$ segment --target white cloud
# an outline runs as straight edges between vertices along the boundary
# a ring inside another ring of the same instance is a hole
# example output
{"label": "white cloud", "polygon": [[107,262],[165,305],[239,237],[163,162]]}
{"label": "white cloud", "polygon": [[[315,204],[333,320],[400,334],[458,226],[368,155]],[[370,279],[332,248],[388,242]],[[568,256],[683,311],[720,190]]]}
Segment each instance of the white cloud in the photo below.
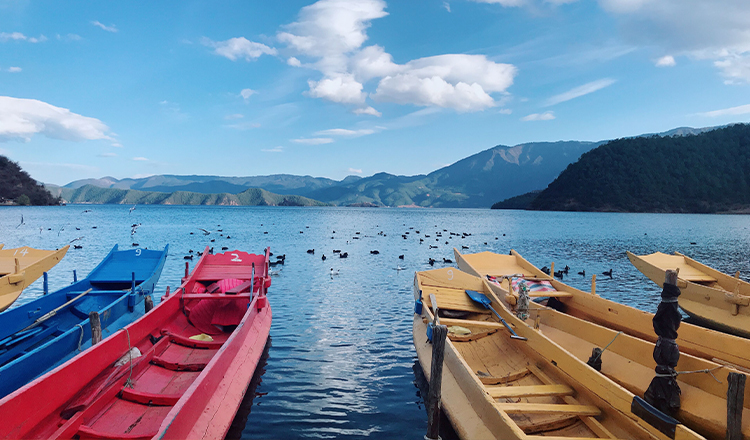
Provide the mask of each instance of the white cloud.
{"label": "white cloud", "polygon": [[181,122],[189,119],[189,115],[183,112],[179,104],[175,103],[165,100],[159,102],[161,107],[161,111],[167,116],[175,121]]}
{"label": "white cloud", "polygon": [[568,91],[550,98],[546,102],[545,106],[551,106],[577,98],[597,91],[614,84],[616,80],[608,78],[597,80],[574,88]]}
{"label": "white cloud", "polygon": [[250,97],[251,96],[257,93],[257,91],[247,88],[242,90],[241,89],[240,95],[246,102]]}
{"label": "white cloud", "polygon": [[348,168],[348,172],[352,173],[361,174],[363,173],[362,169]]}
{"label": "white cloud", "polygon": [[109,127],[97,119],[76,114],[67,109],[54,106],[38,100],[0,96],[0,142],[11,140],[29,141],[34,134],[38,134],[55,139],[77,141],[102,139],[113,140]]}
{"label": "white cloud", "polygon": [[283,153],[283,151],[284,151],[282,146],[276,146],[276,147],[268,149],[262,149],[261,151],[265,152],[276,153]]}
{"label": "white cloud", "polygon": [[498,109],[498,113],[508,115],[512,114],[512,110],[510,109],[504,108],[499,110]]}
{"label": "white cloud", "polygon": [[743,105],[729,108],[711,111],[702,113],[698,113],[698,116],[711,117],[727,116],[728,115],[734,116],[739,115],[750,114],[750,104],[746,104],[748,105]]}
{"label": "white cloud", "polygon": [[56,34],[56,38],[57,40],[66,41],[81,41],[83,38],[79,35],[71,33],[64,35]]}
{"label": "white cloud", "polygon": [[658,67],[671,67],[676,65],[676,62],[673,56],[669,55],[666,55],[656,60],[655,65]]}
{"label": "white cloud", "polygon": [[287,64],[294,67],[300,67],[301,65],[301,64],[300,60],[295,57],[289,57],[287,60]]}
{"label": "white cloud", "polygon": [[98,21],[92,21],[91,24],[104,30],[108,32],[115,33],[119,32],[117,28],[114,24],[109,26],[105,25],[102,23]]}
{"label": "white cloud", "polygon": [[225,120],[235,120],[244,118],[244,115],[240,114],[229,114],[224,117]]}
{"label": "white cloud", "polygon": [[524,0],[470,0],[479,3],[498,4],[505,7],[512,7],[523,6],[527,2]]}
{"label": "white cloud", "polygon": [[370,106],[363,108],[357,108],[353,110],[353,113],[359,115],[370,115],[378,117],[382,117],[382,113]]}
{"label": "white cloud", "polygon": [[231,38],[225,41],[214,41],[205,37],[200,41],[206,46],[214,48],[214,52],[218,55],[225,57],[235,62],[239,58],[243,58],[247,61],[252,61],[264,54],[273,55],[277,55],[277,50],[266,45],[248,40],[245,37]]}
{"label": "white cloud", "polygon": [[[323,73],[322,80],[308,80],[308,96],[325,99],[338,103],[356,106],[355,113],[380,116],[379,112],[365,104],[368,96],[376,100],[422,106],[437,106],[463,111],[483,110],[497,104],[490,93],[505,93],[512,82],[517,70],[513,65],[492,62],[482,55],[449,54],[417,59],[402,65],[394,63],[390,54],[381,46],[373,45],[361,48],[367,39],[366,31],[372,20],[386,16],[385,3],[381,0],[322,0],[301,9],[298,21],[284,27],[284,31],[277,34],[277,38],[298,55],[310,58],[314,61],[305,65]],[[379,78],[375,93],[368,94],[364,86],[366,82]]]}
{"label": "white cloud", "polygon": [[117,155],[117,154],[109,152],[105,152],[98,155],[98,157],[108,158],[112,157],[116,157]]}
{"label": "white cloud", "polygon": [[22,68],[18,67],[9,67],[7,70],[7,72],[12,73],[18,73],[22,71]]}
{"label": "white cloud", "polygon": [[243,131],[258,128],[262,125],[256,122],[252,122],[246,121],[248,122],[242,122],[234,124],[226,125],[225,127]]}
{"label": "white cloud", "polygon": [[38,37],[29,37],[19,32],[14,32],[10,33],[4,32],[0,32],[0,42],[6,42],[11,40],[18,41],[26,41],[32,43],[37,43],[46,41],[48,37],[41,35]]}
{"label": "white cloud", "polygon": [[322,136],[331,136],[354,137],[358,137],[372,134],[376,132],[375,130],[371,129],[364,129],[354,130],[337,128],[335,129],[331,129],[319,131],[315,133],[315,135]]}
{"label": "white cloud", "polygon": [[750,54],[750,2],[743,0],[723,0],[719,3],[701,0],[599,0],[600,5],[619,20],[623,35],[632,42],[644,46],[656,48],[661,52],[687,56],[699,60],[711,60],[729,82],[750,82],[750,69],[746,70],[737,66],[747,65]]}
{"label": "white cloud", "polygon": [[148,161],[150,160],[144,157],[133,157],[132,160],[135,161]]}
{"label": "white cloud", "polygon": [[442,6],[446,11],[450,13],[451,11],[450,5],[449,2],[445,1],[444,1]]}
{"label": "white cloud", "polygon": [[120,142],[114,141],[111,144],[112,147],[123,148],[123,146]]}
{"label": "white cloud", "polygon": [[302,138],[298,139],[292,139],[291,142],[310,145],[317,145],[326,144],[334,142],[335,141],[331,138]]}
{"label": "white cloud", "polygon": [[540,121],[551,120],[555,119],[554,113],[550,111],[545,112],[540,114],[538,113],[531,114],[521,118],[522,121]]}

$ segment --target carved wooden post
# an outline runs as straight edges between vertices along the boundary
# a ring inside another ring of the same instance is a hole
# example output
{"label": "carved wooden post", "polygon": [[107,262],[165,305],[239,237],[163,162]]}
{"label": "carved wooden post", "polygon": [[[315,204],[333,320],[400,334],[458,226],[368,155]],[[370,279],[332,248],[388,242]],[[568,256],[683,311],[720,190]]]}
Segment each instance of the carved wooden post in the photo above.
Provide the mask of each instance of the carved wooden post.
{"label": "carved wooden post", "polygon": [[438,325],[434,327],[432,337],[432,354],[431,369],[428,398],[427,400],[428,410],[428,430],[425,439],[432,440],[439,440],[439,427],[441,407],[441,387],[445,342],[448,331],[446,325]]}
{"label": "carved wooden post", "polygon": [[146,296],[144,300],[145,308],[145,312],[147,313],[151,310],[152,310],[154,306],[153,299],[150,297],[152,296]]}
{"label": "carved wooden post", "polygon": [[93,311],[89,313],[89,317],[91,329],[92,339],[91,344],[92,346],[98,343],[102,340],[102,331],[100,318],[98,312]]}
{"label": "carved wooden post", "polygon": [[746,376],[741,373],[729,372],[728,377],[727,404],[727,423],[726,440],[740,440],[743,438],[742,433],[742,413],[744,405],[744,389],[746,380]]}

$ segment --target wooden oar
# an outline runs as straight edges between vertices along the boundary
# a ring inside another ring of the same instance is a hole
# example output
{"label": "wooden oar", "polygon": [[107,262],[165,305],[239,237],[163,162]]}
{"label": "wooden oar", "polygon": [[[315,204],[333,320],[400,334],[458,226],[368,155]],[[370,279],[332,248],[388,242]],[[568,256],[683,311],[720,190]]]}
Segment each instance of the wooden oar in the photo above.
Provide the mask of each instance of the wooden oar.
{"label": "wooden oar", "polygon": [[496,316],[508,330],[511,334],[511,339],[523,340],[527,340],[527,338],[517,335],[515,331],[511,327],[495,310],[491,305],[491,302],[489,298],[483,294],[479,292],[471,290],[465,290],[466,294],[475,302],[479,303],[486,308],[492,311]]}
{"label": "wooden oar", "polygon": [[73,303],[87,294],[94,289],[90,288],[89,289],[80,294],[74,298],[68,301],[64,304],[51,311],[34,321],[33,323],[20,331],[22,332],[37,326],[43,322],[56,315],[57,312]]}

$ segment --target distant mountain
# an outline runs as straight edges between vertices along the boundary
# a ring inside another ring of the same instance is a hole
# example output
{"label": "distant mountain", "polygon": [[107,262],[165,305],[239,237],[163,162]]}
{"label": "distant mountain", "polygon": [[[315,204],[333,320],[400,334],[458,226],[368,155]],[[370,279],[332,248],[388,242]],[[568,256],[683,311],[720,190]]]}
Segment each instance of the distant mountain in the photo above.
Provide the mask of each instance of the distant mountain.
{"label": "distant mountain", "polygon": [[283,195],[275,194],[259,188],[250,188],[238,194],[223,193],[209,194],[181,191],[170,192],[172,193],[110,188],[103,188],[88,184],[77,188],[51,187],[62,199],[69,203],[120,204],[155,204],[178,205],[227,205],[250,206],[326,206],[326,203],[295,195]]}
{"label": "distant mountain", "polygon": [[59,200],[37,182],[15,162],[4,156],[0,156],[0,204],[31,205],[53,205],[58,204]]}
{"label": "distant mountain", "polygon": [[750,206],[750,125],[737,124],[689,136],[654,136],[614,140],[582,155],[579,161],[571,165],[530,203],[530,208],[537,210],[612,211],[645,212],[728,212],[747,211]]}

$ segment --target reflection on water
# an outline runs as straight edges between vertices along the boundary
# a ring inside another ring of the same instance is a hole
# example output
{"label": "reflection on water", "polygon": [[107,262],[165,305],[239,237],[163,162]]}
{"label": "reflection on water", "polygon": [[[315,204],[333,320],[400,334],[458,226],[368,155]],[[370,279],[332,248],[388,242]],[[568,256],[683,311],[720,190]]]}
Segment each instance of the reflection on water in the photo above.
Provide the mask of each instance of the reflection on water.
{"label": "reflection on water", "polygon": [[[269,349],[272,344],[271,337],[269,336],[258,364],[247,390],[233,421],[226,435],[226,440],[232,440],[241,439],[243,431],[247,424],[255,399],[264,396],[268,392],[258,392],[257,390],[262,381],[262,377],[266,370],[265,369],[269,356]],[[260,405],[260,401],[256,403]]]}
{"label": "reflection on water", "polygon": [[[426,377],[418,360],[415,359],[412,369],[414,373],[414,384],[417,389],[417,399],[415,403],[424,408],[426,415],[427,413],[427,400],[429,393],[429,382]],[[458,434],[453,429],[445,413],[441,410],[439,426],[440,427],[439,436],[442,440],[459,440]]]}
{"label": "reflection on water", "polygon": [[[178,287],[186,261],[192,267],[198,260],[183,260],[190,250],[202,251],[205,246],[261,252],[265,246],[287,257],[268,292],[273,311],[272,344],[260,389],[268,394],[254,400],[241,437],[251,439],[346,438],[422,438],[426,431],[426,413],[420,397],[415,397],[415,353],[412,340],[413,296],[411,292],[414,271],[445,266],[441,263],[430,266],[427,259],[453,258],[452,247],[468,246],[464,252],[490,251],[507,254],[513,248],[538,267],[555,262],[557,269],[569,265],[571,269],[564,282],[588,292],[592,274],[597,274],[597,294],[652,312],[659,303],[660,289],[630,265],[624,250],[640,254],[680,251],[728,274],[740,269],[743,279],[750,273],[750,223],[744,215],[683,215],[537,212],[475,210],[185,206],[139,206],[131,214],[125,205],[62,207],[0,207],[0,242],[10,247],[58,248],[77,238],[82,250],[72,250],[49,274],[51,291],[71,283],[73,268],[81,279],[117,244],[128,249],[135,243],[154,249],[170,245],[170,254],[156,290],[160,297],[167,286]],[[27,302],[42,294],[41,280],[26,289],[19,302]],[[340,259],[333,249],[349,253],[349,258]],[[131,224],[142,224],[131,236]],[[613,269],[612,279],[601,273]],[[16,229],[23,214],[25,225]]]}

